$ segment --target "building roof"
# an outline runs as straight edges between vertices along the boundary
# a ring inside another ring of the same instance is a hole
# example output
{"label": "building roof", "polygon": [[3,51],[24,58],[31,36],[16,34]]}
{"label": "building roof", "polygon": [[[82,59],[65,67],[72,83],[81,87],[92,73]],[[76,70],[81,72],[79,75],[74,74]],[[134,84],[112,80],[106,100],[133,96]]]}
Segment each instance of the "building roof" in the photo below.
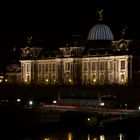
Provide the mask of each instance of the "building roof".
{"label": "building roof", "polygon": [[90,40],[88,41],[93,40],[110,40],[110,41],[114,39],[113,34],[111,30],[107,25],[103,24],[97,24],[93,26],[90,31],[88,35],[87,40]]}

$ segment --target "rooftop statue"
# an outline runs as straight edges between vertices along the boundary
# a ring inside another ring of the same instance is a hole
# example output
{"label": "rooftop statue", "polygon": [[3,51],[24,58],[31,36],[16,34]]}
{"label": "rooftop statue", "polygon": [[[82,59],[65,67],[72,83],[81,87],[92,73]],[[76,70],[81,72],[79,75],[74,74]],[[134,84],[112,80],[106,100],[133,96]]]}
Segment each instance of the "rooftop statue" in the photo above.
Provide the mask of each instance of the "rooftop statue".
{"label": "rooftop statue", "polygon": [[97,10],[97,12],[99,15],[99,19],[101,22],[103,15],[103,9],[101,10]]}
{"label": "rooftop statue", "polygon": [[128,26],[126,26],[122,29],[121,34],[123,38],[126,33],[127,27]]}
{"label": "rooftop statue", "polygon": [[32,40],[32,36],[28,37],[27,36],[27,41],[28,47],[30,45]]}

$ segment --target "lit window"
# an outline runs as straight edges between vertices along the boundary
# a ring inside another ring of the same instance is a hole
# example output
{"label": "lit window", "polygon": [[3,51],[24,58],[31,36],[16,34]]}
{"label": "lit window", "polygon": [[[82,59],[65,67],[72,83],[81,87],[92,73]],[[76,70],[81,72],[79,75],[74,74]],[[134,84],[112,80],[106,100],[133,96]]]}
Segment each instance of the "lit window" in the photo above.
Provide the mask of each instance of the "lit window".
{"label": "lit window", "polygon": [[30,70],[30,66],[31,65],[27,64],[27,72],[31,71]]}
{"label": "lit window", "polygon": [[46,71],[48,71],[48,64],[46,64]]}
{"label": "lit window", "polygon": [[87,62],[84,62],[84,71],[88,70],[87,69]]}
{"label": "lit window", "polygon": [[110,61],[110,70],[113,70],[113,63],[114,62]]}
{"label": "lit window", "polygon": [[40,73],[41,71],[41,64],[38,65],[39,69],[38,67]]}
{"label": "lit window", "polygon": [[57,65],[53,64],[52,65],[52,71],[53,71],[57,70],[55,69],[56,67],[55,66]]}
{"label": "lit window", "polygon": [[53,79],[54,84],[56,82],[56,78],[54,74],[53,77],[52,76]]}
{"label": "lit window", "polygon": [[104,62],[100,62],[100,70],[104,70]]}
{"label": "lit window", "polygon": [[125,69],[125,61],[121,61],[121,69]]}
{"label": "lit window", "polygon": [[101,75],[100,76],[100,83],[103,84],[105,80],[105,78],[103,74]]}
{"label": "lit window", "polygon": [[66,63],[65,64],[65,69],[66,71],[70,71],[70,63],[68,62]]}
{"label": "lit window", "polygon": [[92,62],[92,70],[96,70],[96,62]]}

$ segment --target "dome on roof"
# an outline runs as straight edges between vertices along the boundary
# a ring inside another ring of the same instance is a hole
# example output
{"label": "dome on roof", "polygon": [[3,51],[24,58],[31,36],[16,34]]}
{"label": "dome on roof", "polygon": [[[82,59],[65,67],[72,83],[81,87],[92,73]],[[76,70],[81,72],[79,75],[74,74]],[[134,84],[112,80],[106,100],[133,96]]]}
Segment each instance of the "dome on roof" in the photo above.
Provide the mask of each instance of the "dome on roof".
{"label": "dome on roof", "polygon": [[113,34],[109,27],[107,25],[103,24],[97,24],[93,26],[90,31],[88,35],[87,41],[88,39],[89,41],[92,40],[113,40],[114,39]]}

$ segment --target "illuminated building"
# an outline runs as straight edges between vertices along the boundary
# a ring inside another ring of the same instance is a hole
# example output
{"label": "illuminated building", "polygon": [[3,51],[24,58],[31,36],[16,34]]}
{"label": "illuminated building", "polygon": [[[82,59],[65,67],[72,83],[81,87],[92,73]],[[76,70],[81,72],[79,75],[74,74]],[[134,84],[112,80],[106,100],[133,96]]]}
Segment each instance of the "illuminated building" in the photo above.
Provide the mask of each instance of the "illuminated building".
{"label": "illuminated building", "polygon": [[57,84],[76,85],[74,84],[90,85],[94,85],[117,84],[128,84],[132,82],[132,65],[133,55],[130,53],[132,41],[123,39],[118,40],[114,41],[113,33],[107,25],[99,23],[92,27],[88,35],[87,40],[83,45],[75,43],[75,44],[71,46],[67,44],[65,47],[61,47],[56,50],[49,53],[42,48],[38,47],[29,47],[21,48],[22,52],[21,61],[20,59],[21,65],[21,82],[24,83],[48,84],[52,85]]}
{"label": "illuminated building", "polygon": [[7,66],[6,70],[7,68],[7,70],[6,74],[7,80],[6,82],[11,84],[15,83],[14,84],[20,83],[21,81],[21,66],[18,64],[9,64],[11,65]]}
{"label": "illuminated building", "polygon": [[[15,68],[15,65],[10,65],[6,74],[8,78],[7,82],[10,83],[14,82],[16,83],[35,84],[58,85],[75,85],[79,84],[84,85],[115,85],[113,84],[122,85],[128,85],[134,83],[134,84],[139,83],[140,75],[140,50],[138,46],[131,40],[126,40],[125,37],[127,26],[122,29],[121,33],[121,37],[119,40],[115,40],[112,32],[110,28],[106,25],[102,23],[102,14],[103,10],[99,10],[101,11],[97,11],[100,17],[99,19],[99,23],[93,26],[90,30],[87,37],[86,41],[81,42],[79,43],[77,39],[72,45],[68,44],[62,47],[60,47],[54,51],[46,50],[45,48],[32,45],[32,36],[27,38],[28,39],[26,47],[21,49],[20,67]],[[17,80],[11,80],[15,78]]]}

